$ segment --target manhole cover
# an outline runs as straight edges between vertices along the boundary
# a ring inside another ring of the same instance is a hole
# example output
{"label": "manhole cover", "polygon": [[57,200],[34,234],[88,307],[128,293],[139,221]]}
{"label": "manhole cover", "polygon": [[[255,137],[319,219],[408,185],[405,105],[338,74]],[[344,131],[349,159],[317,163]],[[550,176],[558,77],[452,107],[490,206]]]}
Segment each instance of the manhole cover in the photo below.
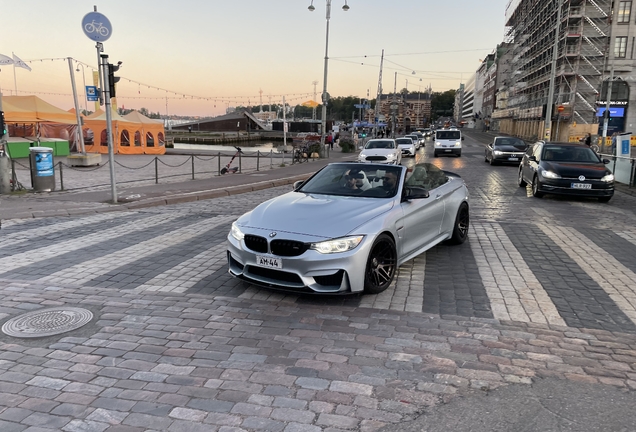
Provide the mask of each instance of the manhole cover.
{"label": "manhole cover", "polygon": [[89,322],[94,315],[87,309],[68,307],[59,307],[29,312],[8,320],[2,327],[2,332],[10,336],[25,338],[33,338],[42,337],[60,334],[80,328]]}

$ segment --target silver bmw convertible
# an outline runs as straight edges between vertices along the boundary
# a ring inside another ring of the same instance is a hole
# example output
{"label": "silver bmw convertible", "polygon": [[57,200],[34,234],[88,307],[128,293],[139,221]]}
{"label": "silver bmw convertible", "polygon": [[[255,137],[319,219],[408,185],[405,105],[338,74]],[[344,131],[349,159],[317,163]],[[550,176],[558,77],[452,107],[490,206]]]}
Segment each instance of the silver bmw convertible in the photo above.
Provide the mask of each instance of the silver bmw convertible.
{"label": "silver bmw convertible", "polygon": [[228,235],[228,261],[230,274],[257,285],[295,292],[335,294],[358,293],[380,293],[389,287],[400,265],[443,241],[459,244],[466,240],[469,228],[468,188],[458,175],[441,170],[433,164],[421,163],[409,168],[399,165],[348,163],[330,163],[305,181],[295,183],[293,191],[263,203],[234,222]]}

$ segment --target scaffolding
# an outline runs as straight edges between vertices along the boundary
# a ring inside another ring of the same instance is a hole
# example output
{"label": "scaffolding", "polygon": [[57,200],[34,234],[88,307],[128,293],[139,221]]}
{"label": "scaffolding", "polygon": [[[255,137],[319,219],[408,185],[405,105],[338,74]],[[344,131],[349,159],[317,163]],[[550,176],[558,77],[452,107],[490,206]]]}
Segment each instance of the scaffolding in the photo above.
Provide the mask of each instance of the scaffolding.
{"label": "scaffolding", "polygon": [[[611,24],[611,0],[511,0],[507,16],[505,41],[512,44],[512,62],[508,102],[508,107],[513,109],[517,120],[529,122],[522,135],[537,136],[540,129],[545,106],[549,103],[566,106],[567,110],[562,120],[573,121],[583,124],[592,124],[596,122],[596,104],[604,78],[608,53]],[[558,28],[558,56],[555,83],[555,99],[548,102],[551,67],[555,37]],[[562,8],[562,19],[557,27],[557,15],[559,4]]]}

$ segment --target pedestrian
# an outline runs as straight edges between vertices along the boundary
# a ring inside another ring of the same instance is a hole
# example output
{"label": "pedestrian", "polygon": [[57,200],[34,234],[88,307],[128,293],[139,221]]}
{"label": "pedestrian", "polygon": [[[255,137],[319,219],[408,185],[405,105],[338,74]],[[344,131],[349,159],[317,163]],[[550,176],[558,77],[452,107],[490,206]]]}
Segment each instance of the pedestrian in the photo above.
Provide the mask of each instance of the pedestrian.
{"label": "pedestrian", "polygon": [[334,139],[335,144],[339,146],[340,135],[339,132],[336,132]]}
{"label": "pedestrian", "polygon": [[587,133],[583,141],[585,145],[586,144],[589,148],[591,145],[591,134],[589,133]]}
{"label": "pedestrian", "polygon": [[327,134],[326,139],[326,144],[328,144],[331,150],[332,148],[333,150],[333,137],[331,131]]}

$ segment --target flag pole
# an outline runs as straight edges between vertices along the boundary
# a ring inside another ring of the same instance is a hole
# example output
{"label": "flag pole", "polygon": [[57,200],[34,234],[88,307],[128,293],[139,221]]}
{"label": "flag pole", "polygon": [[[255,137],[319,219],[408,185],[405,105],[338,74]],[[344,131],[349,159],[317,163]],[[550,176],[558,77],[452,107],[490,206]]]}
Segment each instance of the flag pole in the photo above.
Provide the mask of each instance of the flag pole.
{"label": "flag pole", "polygon": [[[16,97],[18,95],[17,84],[16,72],[15,61],[13,64],[14,82],[15,89],[15,93]],[[15,55],[12,51],[12,56],[16,56]]]}

